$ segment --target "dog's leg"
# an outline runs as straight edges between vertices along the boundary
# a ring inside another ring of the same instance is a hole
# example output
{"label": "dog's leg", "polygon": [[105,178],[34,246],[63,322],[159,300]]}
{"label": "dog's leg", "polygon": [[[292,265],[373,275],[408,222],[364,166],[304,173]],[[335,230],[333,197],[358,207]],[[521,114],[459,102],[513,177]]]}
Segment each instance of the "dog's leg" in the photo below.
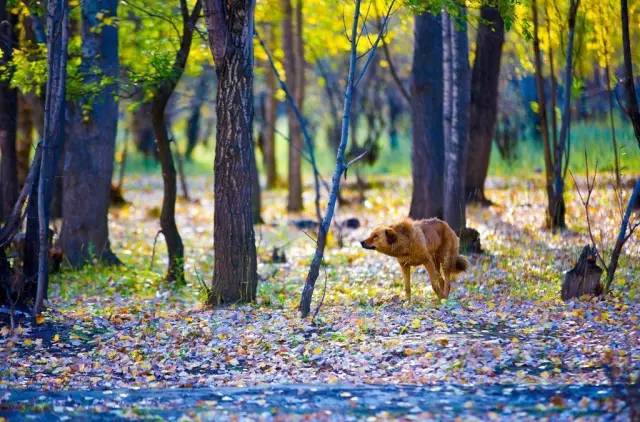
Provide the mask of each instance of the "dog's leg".
{"label": "dog's leg", "polygon": [[434,291],[439,298],[443,298],[443,280],[442,276],[436,267],[435,264],[431,258],[425,259],[424,265],[429,275],[432,287]]}
{"label": "dog's leg", "polygon": [[404,280],[404,284],[405,294],[407,301],[411,302],[411,266],[409,265],[405,265],[401,264],[402,271]]}

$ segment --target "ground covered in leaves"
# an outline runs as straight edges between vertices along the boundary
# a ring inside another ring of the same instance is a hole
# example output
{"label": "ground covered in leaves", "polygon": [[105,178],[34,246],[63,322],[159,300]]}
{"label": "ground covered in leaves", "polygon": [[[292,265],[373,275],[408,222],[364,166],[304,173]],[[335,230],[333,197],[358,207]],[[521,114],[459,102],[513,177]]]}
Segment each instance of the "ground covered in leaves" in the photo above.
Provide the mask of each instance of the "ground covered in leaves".
{"label": "ground covered in leaves", "polygon": [[[399,219],[408,212],[409,181],[393,179],[374,180],[363,204],[340,206],[336,219],[359,218],[362,227],[343,231],[343,247],[333,232],[314,298],[321,299],[326,281],[324,302],[314,321],[300,319],[296,306],[314,246],[313,229],[299,230],[290,221],[312,216],[313,193],[306,192],[309,214],[294,216],[285,214],[285,191],[266,192],[263,197],[263,225],[256,228],[260,279],[258,303],[212,310],[205,306],[206,285],[211,283],[213,214],[212,181],[204,178],[190,180],[194,201],[178,203],[178,225],[186,246],[187,287],[173,288],[162,280],[165,252],[161,237],[152,263],[153,240],[159,228],[157,219],[161,190],[160,180],[146,176],[128,181],[126,196],[131,205],[111,211],[112,248],[127,265],[118,269],[92,265],[80,271],[66,270],[55,276],[44,321],[19,320],[13,332],[7,324],[0,331],[0,390],[0,413],[20,409],[16,394],[25,389],[42,391],[147,389],[241,387],[290,384],[323,385],[415,385],[473,390],[472,396],[512,386],[550,391],[530,406],[543,412],[571,407],[583,412],[615,412],[624,409],[624,400],[615,399],[614,388],[599,397],[597,391],[617,378],[612,362],[636,380],[640,363],[640,260],[640,242],[634,238],[628,244],[613,287],[615,293],[604,300],[584,300],[564,304],[558,299],[563,272],[572,266],[582,246],[588,243],[583,209],[573,190],[567,194],[569,231],[555,234],[543,229],[545,197],[538,181],[493,180],[487,195],[498,205],[468,210],[468,225],[479,230],[485,254],[470,257],[472,268],[458,280],[448,301],[436,302],[423,269],[414,270],[412,303],[405,302],[396,261],[359,247],[358,241],[375,225]],[[603,182],[592,198],[592,215],[596,236],[605,251],[611,246],[620,220],[613,191]],[[513,403],[496,401],[480,413],[504,412]],[[567,386],[597,389],[580,395],[567,392]],[[286,255],[285,263],[273,262],[274,247]],[[477,406],[473,400],[462,398],[463,410]],[[412,392],[393,392],[389,397],[412,396]],[[102,395],[96,408],[109,410]],[[412,403],[406,410],[417,407],[420,415],[420,403]],[[258,406],[257,415],[270,406]],[[347,190],[347,199],[358,195]]]}

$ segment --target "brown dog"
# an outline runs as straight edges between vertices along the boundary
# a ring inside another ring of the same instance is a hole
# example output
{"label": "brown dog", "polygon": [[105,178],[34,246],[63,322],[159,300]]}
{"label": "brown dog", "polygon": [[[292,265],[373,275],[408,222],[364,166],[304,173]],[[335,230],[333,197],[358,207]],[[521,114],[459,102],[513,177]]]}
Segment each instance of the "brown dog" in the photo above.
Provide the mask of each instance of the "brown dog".
{"label": "brown dog", "polygon": [[424,265],[429,275],[433,289],[439,298],[447,298],[450,292],[451,287],[450,283],[453,276],[466,270],[469,265],[467,259],[459,254],[459,239],[451,227],[445,222],[436,218],[415,221],[407,219],[390,226],[382,226],[375,228],[367,239],[361,242],[362,247],[380,252],[397,258],[403,272],[406,297],[409,301],[411,297],[411,266]]}

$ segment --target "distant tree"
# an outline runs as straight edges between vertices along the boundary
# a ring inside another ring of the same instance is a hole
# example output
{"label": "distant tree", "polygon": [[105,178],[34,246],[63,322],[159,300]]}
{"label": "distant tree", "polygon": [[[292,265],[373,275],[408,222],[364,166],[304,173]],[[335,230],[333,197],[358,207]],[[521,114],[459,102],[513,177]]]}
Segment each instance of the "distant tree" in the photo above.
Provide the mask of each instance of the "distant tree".
{"label": "distant tree", "polygon": [[255,301],[257,287],[257,262],[251,205],[252,198],[251,161],[254,157],[253,151],[253,69],[254,0],[245,0],[231,4],[222,0],[204,0],[204,7],[210,46],[214,59],[218,81],[217,92],[217,129],[214,171],[214,272],[211,295],[209,300],[212,305]]}
{"label": "distant tree", "polygon": [[498,105],[498,91],[502,50],[504,39],[504,22],[498,8],[485,2],[481,8],[476,43],[475,57],[471,79],[470,139],[469,140],[468,163],[466,171],[466,184],[465,188],[467,201],[484,203],[488,203],[484,190],[484,186],[488,171],[492,141],[495,133]]}
{"label": "distant tree", "polygon": [[[16,149],[17,115],[17,89],[10,87],[10,70],[7,74],[3,74],[0,79],[0,181],[0,221],[9,216],[17,199],[19,190]],[[10,12],[10,3],[6,0],[0,0],[0,69],[10,69],[8,66],[12,59],[13,50],[18,41],[16,31],[17,16]]]}
{"label": "distant tree", "polygon": [[[304,70],[305,64],[302,35],[302,0],[296,0],[296,7],[292,7],[292,0],[282,0],[283,8],[282,30],[283,41],[285,76],[287,85],[291,91],[295,102],[298,108],[303,109],[304,93]],[[287,210],[292,211],[299,211],[303,209],[302,193],[301,153],[303,144],[300,124],[293,110],[289,106],[288,111],[289,137],[289,154],[288,197]]]}
{"label": "distant tree", "polygon": [[197,80],[193,97],[190,107],[189,115],[187,121],[185,133],[187,141],[187,145],[184,156],[187,161],[192,161],[192,155],[194,150],[200,139],[202,116],[202,110],[207,98],[209,90],[208,80],[212,78],[210,72],[203,72]]}
{"label": "distant tree", "polygon": [[415,219],[444,216],[443,178],[445,161],[444,150],[443,109],[443,66],[434,64],[442,63],[443,51],[442,16],[425,13],[415,17],[413,63],[411,75],[411,93],[412,145],[412,170],[413,188],[409,216]]}
{"label": "distant tree", "polygon": [[459,6],[457,22],[449,13],[443,13],[443,41],[444,119],[445,159],[444,182],[444,218],[457,234],[466,226],[465,184],[469,130],[470,85],[470,74],[468,58],[468,39],[465,6]]}
{"label": "distant tree", "polygon": [[201,0],[197,0],[190,12],[186,0],[180,0],[180,9],[182,21],[182,30],[180,40],[180,45],[175,56],[170,73],[153,85],[151,105],[151,119],[155,137],[159,160],[161,165],[163,181],[163,197],[160,218],[160,225],[166,243],[169,257],[166,279],[178,283],[184,283],[184,246],[175,221],[175,208],[177,193],[177,176],[171,148],[172,140],[167,129],[166,114],[167,104],[176,87],[179,80],[184,72],[190,52],[196,23],[200,16],[202,8]]}
{"label": "distant tree", "polygon": [[[543,139],[545,167],[545,176],[548,202],[547,211],[547,226],[553,230],[566,228],[565,220],[564,181],[568,163],[566,158],[568,147],[571,116],[571,91],[573,84],[573,70],[574,43],[576,28],[576,19],[580,0],[570,0],[567,15],[567,24],[568,30],[566,48],[563,82],[565,93],[561,109],[562,121],[559,135],[556,137],[555,122],[555,116],[551,117],[553,133],[549,133],[548,118],[542,55],[540,47],[539,22],[537,0],[532,1],[534,59],[537,97],[537,110],[539,118],[539,130]],[[552,87],[552,113],[555,113],[555,89]]]}
{"label": "distant tree", "polygon": [[[275,140],[278,100],[276,96],[277,86],[277,80],[269,65],[268,61],[265,61],[265,97],[263,106],[264,116],[263,115],[264,122],[262,135],[262,142],[263,164],[266,175],[266,189],[274,189],[278,183],[276,148]],[[266,42],[271,44],[275,43],[274,31],[268,24],[265,33]]]}
{"label": "distant tree", "polygon": [[65,145],[64,181],[62,207],[63,224],[59,241],[65,257],[71,265],[78,266],[95,257],[109,263],[119,262],[109,247],[108,213],[118,119],[117,82],[119,77],[118,32],[114,20],[117,16],[117,0],[81,1],[82,62],[79,71],[84,84],[90,91],[70,107],[71,120],[70,135]]}

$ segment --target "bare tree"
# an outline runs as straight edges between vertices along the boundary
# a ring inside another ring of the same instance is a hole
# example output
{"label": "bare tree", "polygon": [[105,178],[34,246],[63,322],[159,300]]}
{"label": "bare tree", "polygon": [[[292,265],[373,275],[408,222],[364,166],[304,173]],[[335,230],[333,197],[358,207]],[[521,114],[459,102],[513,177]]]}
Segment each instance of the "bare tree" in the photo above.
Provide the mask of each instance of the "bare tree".
{"label": "bare tree", "polygon": [[215,199],[214,210],[214,273],[212,293],[208,301],[213,305],[255,301],[257,285],[257,262],[251,205],[252,195],[252,181],[250,177],[254,146],[252,129],[253,121],[253,68],[254,0],[247,0],[231,3],[220,0],[204,0],[204,7],[210,46],[214,59],[218,81],[217,92],[217,132],[214,171],[215,175],[214,190]]}
{"label": "bare tree", "polygon": [[348,75],[345,90],[340,141],[337,151],[336,164],[333,175],[326,212],[319,227],[314,255],[307,276],[300,300],[299,309],[303,318],[307,317],[311,310],[311,303],[316,281],[318,277],[321,264],[323,259],[327,236],[331,225],[340,188],[341,177],[349,167],[364,156],[359,156],[350,162],[345,161],[345,152],[348,140],[353,95],[372,61],[385,30],[395,1],[391,1],[377,37],[366,56],[366,60],[360,72],[356,74],[357,60],[357,43],[359,38],[359,32],[364,34],[364,28],[360,29],[360,0],[356,0],[353,21],[349,39],[351,44]]}

